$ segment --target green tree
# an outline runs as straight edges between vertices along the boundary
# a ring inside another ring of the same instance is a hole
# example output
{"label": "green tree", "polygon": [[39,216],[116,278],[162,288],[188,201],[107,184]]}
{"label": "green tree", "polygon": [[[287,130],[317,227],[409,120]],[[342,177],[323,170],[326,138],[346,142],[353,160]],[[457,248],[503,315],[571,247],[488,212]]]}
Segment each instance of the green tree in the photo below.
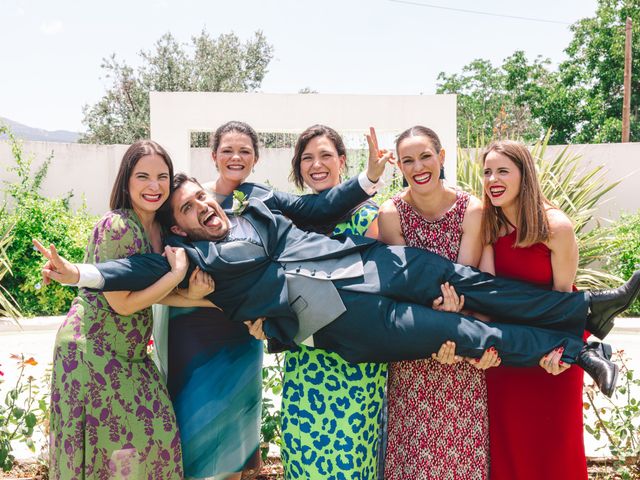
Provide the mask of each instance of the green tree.
{"label": "green tree", "polygon": [[528,141],[536,141],[544,135],[544,128],[532,115],[532,107],[545,97],[548,86],[554,82],[554,78],[547,68],[550,60],[538,58],[530,63],[522,51],[516,51],[513,55],[505,59],[501,66],[495,68],[489,60],[477,59],[463,67],[462,73],[449,75],[442,71],[438,76],[437,93],[454,93],[458,95],[458,136],[461,146],[470,147],[485,143],[492,138],[516,138]]}
{"label": "green tree", "polygon": [[[273,48],[259,30],[251,39],[243,42],[234,33],[224,34],[214,39],[204,30],[197,36],[192,38],[190,44],[181,44],[169,32],[162,36],[151,51],[140,51],[141,65],[135,69],[126,63],[118,60],[114,54],[103,60],[101,67],[112,83],[102,98],[95,105],[85,105],[83,122],[88,132],[79,140],[84,143],[127,144],[142,138],[148,138],[150,133],[149,91],[186,91],[239,92],[255,90],[260,86],[273,55]],[[206,143],[206,134],[202,139],[198,137],[196,143]]]}
{"label": "green tree", "polygon": [[577,143],[590,143],[619,142],[621,138],[622,124],[621,119],[622,115],[625,33],[626,18],[631,16],[633,24],[631,106],[631,141],[640,141],[640,48],[640,0],[599,0],[595,17],[582,19],[572,25],[573,39],[565,51],[569,58],[559,66],[560,80],[574,100],[579,100],[580,114],[569,137]]}
{"label": "green tree", "polygon": [[539,57],[530,63],[522,51],[517,51],[505,60],[500,67],[494,67],[488,60],[476,59],[464,67],[461,74],[439,73],[436,93],[458,93],[458,135],[461,146],[475,146],[493,138],[517,138],[530,142],[538,141],[547,130],[551,129],[550,143],[588,143],[617,142],[621,140],[625,29],[626,18],[631,17],[633,22],[631,122],[631,141],[640,141],[640,0],[599,0],[595,17],[582,19],[571,26],[573,38],[565,51],[568,57],[555,72],[550,69],[550,61]]}

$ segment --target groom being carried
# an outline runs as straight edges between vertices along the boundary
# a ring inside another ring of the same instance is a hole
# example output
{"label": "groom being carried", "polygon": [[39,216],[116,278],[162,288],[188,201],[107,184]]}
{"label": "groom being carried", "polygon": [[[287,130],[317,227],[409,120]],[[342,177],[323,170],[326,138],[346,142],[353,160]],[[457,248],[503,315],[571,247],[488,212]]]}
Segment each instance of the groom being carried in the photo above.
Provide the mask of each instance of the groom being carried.
{"label": "groom being carried", "polygon": [[[192,178],[180,173],[174,177],[174,190],[162,220],[173,234],[167,243],[185,249],[193,268],[197,265],[216,280],[216,290],[207,297],[235,321],[266,317],[263,327],[272,352],[304,343],[335,352],[352,362],[386,362],[430,357],[447,339],[455,342],[458,354],[478,358],[491,345],[499,351],[504,365],[535,366],[541,356],[559,346],[564,346],[562,361],[578,364],[595,379],[604,394],[612,395],[618,368],[607,359],[600,344],[584,344],[581,336],[585,328],[601,339],[612,329],[614,317],[632,304],[640,289],[640,272],[636,272],[630,281],[616,290],[564,293],[538,289],[526,283],[496,277],[449,261],[428,251],[402,246],[390,246],[362,237],[348,237],[338,240],[298,229],[280,212],[281,207],[272,192],[257,198],[254,185],[243,186],[249,198],[236,209],[226,211]],[[146,253],[89,267],[96,275],[83,274],[80,285],[107,291],[144,289],[171,269],[164,256]],[[354,178],[316,197],[311,204],[300,202],[299,214],[312,223],[316,214],[367,197]],[[464,314],[435,311],[429,308],[446,281],[465,297],[465,306],[502,323],[485,323]],[[42,253],[50,259],[42,273],[55,280],[73,284],[80,278],[78,268],[40,246]]]}

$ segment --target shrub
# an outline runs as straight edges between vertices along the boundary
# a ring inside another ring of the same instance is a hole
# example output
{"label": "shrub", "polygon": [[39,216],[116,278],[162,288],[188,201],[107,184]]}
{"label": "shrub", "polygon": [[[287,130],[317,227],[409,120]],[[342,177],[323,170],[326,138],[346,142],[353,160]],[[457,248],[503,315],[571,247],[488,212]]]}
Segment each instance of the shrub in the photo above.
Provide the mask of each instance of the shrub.
{"label": "shrub", "polygon": [[263,391],[261,423],[261,456],[263,461],[266,461],[270,444],[276,445],[278,449],[282,447],[282,440],[281,425],[282,419],[280,410],[276,409],[273,401],[264,394],[269,394],[274,397],[278,397],[282,394],[284,378],[284,355],[276,353],[273,358],[275,361],[275,365],[267,366],[263,366],[262,373],[262,387]]}
{"label": "shrub", "polygon": [[13,276],[6,279],[5,286],[20,306],[24,315],[52,315],[66,312],[77,291],[53,282],[45,289],[41,289],[41,268],[44,258],[33,248],[32,241],[33,237],[47,243],[54,243],[61,255],[73,262],[78,262],[83,259],[87,241],[95,219],[83,209],[76,213],[72,212],[65,201],[60,199],[44,199],[30,198],[18,205],[13,212],[0,221],[13,225],[13,241],[7,249],[7,256],[13,271]]}
{"label": "shrub", "polygon": [[[34,453],[35,447],[33,440],[34,431],[38,428],[44,433],[43,428],[48,422],[48,377],[41,382],[37,382],[33,376],[29,375],[27,370],[38,363],[33,357],[25,359],[24,355],[11,355],[11,358],[17,361],[18,378],[13,386],[7,389],[3,388],[6,392],[4,400],[0,405],[0,471],[9,471],[13,468],[14,459],[12,441],[21,441]],[[3,377],[4,373],[0,371],[0,387],[4,382]]]}
{"label": "shrub", "polygon": [[640,378],[635,377],[635,372],[629,366],[629,359],[625,356],[624,351],[616,351],[612,358],[620,367],[618,384],[613,399],[606,397],[596,388],[594,383],[585,386],[584,395],[586,400],[584,404],[584,410],[585,430],[597,440],[606,439],[608,444],[598,449],[608,448],[614,460],[613,464],[617,474],[616,479],[636,479],[640,469],[640,403],[637,396],[640,385]]}
{"label": "shrub", "polygon": [[[0,281],[8,274],[11,275],[11,265],[7,256],[6,250],[8,245],[10,245],[12,240],[11,231],[11,226],[8,226],[4,229],[0,228]],[[16,307],[15,300],[4,286],[5,281],[0,286],[0,316],[6,316],[14,318],[18,317],[20,314]]]}
{"label": "shrub", "polygon": [[23,155],[22,144],[4,127],[0,127],[0,133],[7,133],[15,164],[9,170],[16,173],[18,179],[13,182],[5,182],[4,189],[8,197],[12,200],[13,208],[12,213],[3,207],[0,211],[0,232],[12,231],[12,242],[6,246],[5,253],[13,275],[3,280],[3,286],[20,307],[24,315],[35,315],[42,314],[51,315],[65,313],[75,295],[75,290],[54,283],[47,289],[40,289],[40,269],[44,262],[39,253],[33,249],[31,241],[33,237],[47,243],[54,243],[62,255],[72,262],[82,261],[89,234],[96,219],[83,207],[75,214],[68,205],[72,194],[60,199],[49,199],[38,193],[46,174],[52,155],[36,171],[32,172],[33,158]]}
{"label": "shrub", "polygon": [[[635,270],[640,269],[640,212],[633,215],[623,215],[612,227],[612,231],[614,236],[611,247],[612,252],[607,262],[607,267],[608,271],[625,279],[629,279]],[[640,300],[636,300],[632,306],[625,314],[631,316],[640,316]]]}

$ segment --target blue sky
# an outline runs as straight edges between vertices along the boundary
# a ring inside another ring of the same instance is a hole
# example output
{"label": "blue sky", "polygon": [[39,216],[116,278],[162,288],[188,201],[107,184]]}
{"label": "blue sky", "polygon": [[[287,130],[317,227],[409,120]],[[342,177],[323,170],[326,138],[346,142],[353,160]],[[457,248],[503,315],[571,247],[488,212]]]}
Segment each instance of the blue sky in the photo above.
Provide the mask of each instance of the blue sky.
{"label": "blue sky", "polygon": [[[149,49],[163,33],[169,31],[185,43],[204,28],[212,35],[233,31],[242,38],[249,38],[255,30],[261,29],[275,49],[275,55],[261,89],[270,93],[294,93],[305,86],[323,93],[368,94],[433,94],[439,71],[457,72],[474,58],[487,58],[498,64],[516,49],[523,49],[531,59],[540,54],[556,63],[564,59],[563,51],[571,39],[570,23],[595,14],[596,0],[479,1],[467,0],[413,0],[403,3],[393,0],[238,0],[224,2],[200,0],[111,0],[107,2],[59,0],[0,0],[0,66],[0,115],[31,126],[49,129],[82,130],[82,105],[98,101],[109,82],[102,78],[101,59],[113,53],[134,66],[138,63],[138,51]],[[551,23],[460,12],[415,5],[411,3],[479,11],[501,15],[531,17],[565,23]]]}

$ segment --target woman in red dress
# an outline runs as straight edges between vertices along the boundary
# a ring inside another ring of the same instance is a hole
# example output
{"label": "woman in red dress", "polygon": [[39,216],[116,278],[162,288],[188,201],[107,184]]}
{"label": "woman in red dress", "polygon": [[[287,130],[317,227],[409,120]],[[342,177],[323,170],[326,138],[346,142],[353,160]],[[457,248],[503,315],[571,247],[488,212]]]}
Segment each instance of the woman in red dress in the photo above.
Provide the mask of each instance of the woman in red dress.
{"label": "woman in red dress", "polygon": [[[540,367],[518,368],[500,366],[486,371],[488,397],[490,446],[490,480],[555,480],[587,480],[586,460],[584,448],[582,399],[583,371],[560,361],[561,351],[555,350],[541,359]],[[511,141],[501,141],[491,144],[483,155],[484,171],[484,207],[482,224],[485,246],[480,267],[496,275],[527,281],[556,291],[572,291],[578,263],[578,248],[572,224],[566,215],[552,205],[542,194],[537,178],[533,159],[524,144]]]}

